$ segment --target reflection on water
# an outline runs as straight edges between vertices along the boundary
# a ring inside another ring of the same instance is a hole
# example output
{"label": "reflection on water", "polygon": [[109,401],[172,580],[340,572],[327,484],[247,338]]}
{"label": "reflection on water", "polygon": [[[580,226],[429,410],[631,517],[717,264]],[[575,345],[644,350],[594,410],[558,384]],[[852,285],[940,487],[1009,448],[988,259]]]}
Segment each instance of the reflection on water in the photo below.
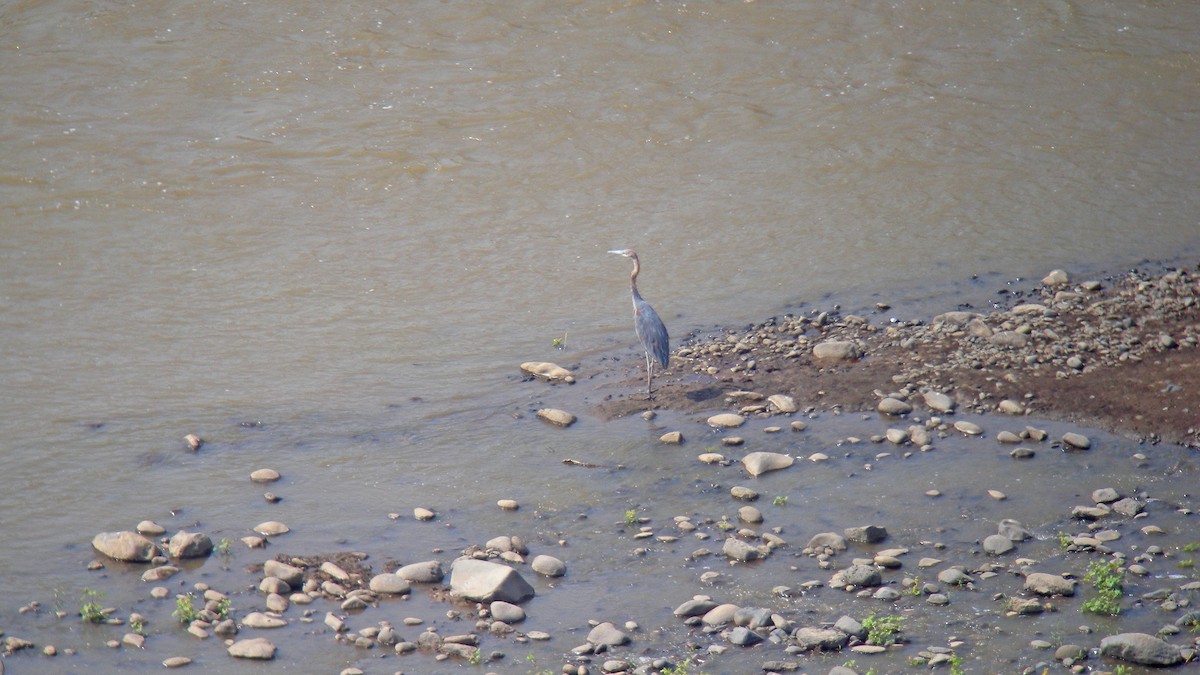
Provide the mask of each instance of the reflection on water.
{"label": "reflection on water", "polygon": [[[273,512],[243,478],[262,465],[292,466],[287,507],[295,520],[319,523],[329,503],[410,506],[418,497],[453,490],[469,509],[530,481],[527,468],[554,453],[609,449],[606,425],[586,420],[568,434],[532,431],[512,415],[555,398],[514,386],[516,363],[535,358],[572,363],[613,348],[631,349],[624,266],[603,251],[630,245],[643,256],[642,287],[676,336],[703,325],[746,323],[805,303],[945,287],[976,273],[1038,276],[1052,267],[1095,268],[1195,252],[1198,145],[1193,26],[1200,8],[1119,3],[859,7],[836,2],[522,4],[418,3],[381,7],[266,3],[98,7],[67,1],[11,4],[0,11],[0,90],[7,92],[0,130],[0,347],[0,450],[5,539],[32,544],[0,550],[0,584],[45,597],[79,570],[89,536],[183,509],[203,519],[254,521]],[[308,529],[313,543],[344,536],[351,522]],[[198,455],[181,449],[189,431],[211,441]],[[568,350],[556,353],[550,340],[566,334]],[[2,597],[4,616],[25,599]]]}

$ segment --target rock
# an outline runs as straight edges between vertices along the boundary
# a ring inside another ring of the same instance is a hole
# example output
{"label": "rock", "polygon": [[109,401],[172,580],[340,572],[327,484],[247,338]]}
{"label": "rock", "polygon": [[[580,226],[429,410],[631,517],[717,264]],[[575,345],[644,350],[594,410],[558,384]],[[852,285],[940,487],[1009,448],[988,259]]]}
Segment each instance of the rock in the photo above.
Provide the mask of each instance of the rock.
{"label": "rock", "polygon": [[878,403],[877,408],[878,412],[888,415],[897,416],[906,414],[912,412],[912,406],[908,403],[892,397],[885,397]]}
{"label": "rock", "polygon": [[1110,508],[1117,513],[1129,517],[1137,516],[1144,508],[1142,503],[1136,499],[1128,498],[1124,498],[1112,503]]}
{"label": "rock", "polygon": [[263,468],[250,473],[251,481],[263,483],[278,481],[281,477],[277,470],[267,468]]}
{"label": "rock", "polygon": [[965,420],[959,420],[954,423],[954,428],[961,433],[970,436],[977,436],[982,435],[983,431],[979,425]]}
{"label": "rock", "polygon": [[1009,330],[1005,330],[997,332],[988,338],[989,343],[1001,347],[1021,348],[1025,347],[1029,339],[1027,335]]}
{"label": "rock", "polygon": [[320,572],[334,580],[341,582],[346,582],[351,579],[350,575],[343,569],[335,563],[328,561],[323,561],[319,567]]}
{"label": "rock", "polygon": [[265,606],[268,611],[281,614],[287,610],[290,604],[289,600],[281,594],[277,593],[269,593],[265,600]]}
{"label": "rock", "polygon": [[147,570],[142,574],[142,581],[147,582],[153,582],[162,581],[175,575],[180,571],[178,567],[168,565],[164,565]]}
{"label": "rock", "polygon": [[194,452],[200,449],[205,441],[194,433],[188,433],[184,438],[186,444],[190,450]]}
{"label": "rock", "polygon": [[144,649],[145,636],[137,633],[126,633],[122,638],[122,644],[138,649]]}
{"label": "rock", "polygon": [[568,412],[557,409],[549,408],[543,408],[536,412],[536,416],[552,424],[562,427],[568,427],[576,421],[576,416]]}
{"label": "rock", "polygon": [[1016,401],[1008,399],[1002,399],[998,405],[998,410],[1003,413],[1014,415],[1023,415],[1026,411],[1024,405]]}
{"label": "rock", "polygon": [[1062,437],[1063,444],[1073,449],[1086,450],[1091,447],[1091,442],[1089,438],[1081,434],[1073,432],[1067,432]]}
{"label": "rock", "polygon": [[730,631],[728,639],[732,643],[739,646],[750,646],[763,641],[763,638],[748,628],[739,626]]}
{"label": "rock", "polygon": [[247,627],[252,628],[265,629],[282,627],[288,625],[288,622],[284,619],[267,615],[260,612],[251,612],[242,619],[242,624]]}
{"label": "rock", "polygon": [[493,601],[488,608],[492,617],[507,624],[512,624],[524,621],[526,617],[525,611],[517,605],[502,601]]}
{"label": "rock", "polygon": [[847,547],[845,537],[836,533],[829,532],[816,534],[810,539],[805,548],[808,549],[830,549],[836,552],[844,551]]}
{"label": "rock", "polygon": [[603,645],[607,647],[613,647],[627,644],[630,640],[629,636],[610,622],[603,622],[594,627],[589,633],[586,639],[589,644],[596,645]]}
{"label": "rock", "polygon": [[952,586],[963,586],[972,582],[972,578],[961,569],[955,567],[951,567],[938,573],[937,578],[940,583],[946,584]]}
{"label": "rock", "polygon": [[253,528],[255,532],[265,536],[274,536],[284,534],[290,532],[290,528],[278,521],[267,521]]}
{"label": "rock", "polygon": [[1084,506],[1082,505],[1073,507],[1072,512],[1072,517],[1087,520],[1095,520],[1111,515],[1112,509],[1103,503],[1095,506]]}
{"label": "rock", "polygon": [[1036,455],[1035,451],[1027,447],[1019,447],[1010,451],[1009,455],[1014,459],[1031,459]]}
{"label": "rock", "polygon": [[263,638],[248,639],[238,640],[228,647],[228,652],[231,656],[239,658],[263,660],[269,660],[274,658],[276,650],[275,646],[270,642]]}
{"label": "rock", "polygon": [[[845,647],[849,639],[849,635],[841,630],[835,629],[808,627],[799,627],[793,633],[792,638],[797,648],[803,651],[815,650],[820,651],[838,651]],[[861,624],[858,630],[862,630]]]}
{"label": "rock", "polygon": [[998,442],[1006,444],[1015,444],[1021,442],[1021,438],[1018,434],[1005,430],[997,433],[996,439]]}
{"label": "rock", "polygon": [[711,416],[706,420],[710,426],[720,428],[734,428],[742,426],[745,422],[745,418],[740,415],[732,413],[723,413]]}
{"label": "rock", "polygon": [[854,342],[833,340],[819,343],[814,346],[812,352],[813,357],[818,360],[832,362],[846,362],[858,360],[861,356],[861,352]]}
{"label": "rock", "polygon": [[769,404],[774,406],[780,413],[785,414],[795,413],[798,409],[794,399],[790,396],[779,394],[769,396],[767,400]]}
{"label": "rock", "polygon": [[991,555],[1002,555],[1011,551],[1014,547],[1013,541],[1006,536],[999,534],[995,534],[985,538],[983,542],[983,548],[985,552]]}
{"label": "rock", "polygon": [[503,510],[515,511],[519,509],[519,504],[516,500],[508,499],[501,499],[497,501],[497,507]]}
{"label": "rock", "polygon": [[660,438],[660,442],[667,444],[681,444],[683,441],[683,437],[681,431],[674,431],[663,434]]}
{"label": "rock", "polygon": [[1027,575],[1025,581],[1024,588],[1039,595],[1050,596],[1060,595],[1065,596],[1074,596],[1076,581],[1052,574],[1035,572]]}
{"label": "rock", "polygon": [[392,573],[383,573],[373,576],[369,583],[369,589],[376,593],[395,595],[409,593],[411,589],[409,582],[399,575]]}
{"label": "rock", "polygon": [[996,332],[985,322],[981,318],[976,318],[969,321],[966,325],[967,332],[970,336],[980,338],[989,338]]}
{"label": "rock", "polygon": [[947,324],[953,326],[963,326],[973,319],[979,317],[974,313],[963,311],[950,311],[936,316],[934,319],[934,324]]}
{"label": "rock", "polygon": [[324,619],[324,624],[336,633],[340,633],[345,632],[348,628],[342,619],[331,612],[328,611]]}
{"label": "rock", "polygon": [[887,530],[882,527],[874,525],[866,525],[868,526],[850,527],[844,530],[845,539],[857,543],[877,543],[887,538]]}
{"label": "rock", "polygon": [[855,564],[839,571],[832,576],[829,585],[836,587],[871,587],[880,585],[883,581],[879,570],[872,566]]}
{"label": "rock", "polygon": [[850,636],[857,637],[861,639],[867,637],[868,631],[864,628],[860,622],[848,616],[844,615],[834,623],[834,628]]}
{"label": "rock", "polygon": [[759,559],[765,557],[767,552],[740,539],[732,537],[725,540],[722,550],[723,554],[734,560],[742,562],[746,562]]}
{"label": "rock", "polygon": [[534,557],[531,563],[531,568],[537,573],[549,577],[560,577],[565,575],[566,569],[565,563],[561,560],[555,557],[547,555],[539,555]]}
{"label": "rock", "polygon": [[758,499],[760,495],[755,491],[753,489],[742,486],[734,486],[730,491],[731,496],[735,499],[746,501],[754,501]]}
{"label": "rock", "polygon": [[136,562],[148,562],[156,555],[157,551],[154,543],[142,535],[132,531],[123,531],[121,532],[106,532],[98,534],[92,539],[92,544],[95,549],[107,557],[117,560]]}
{"label": "rock", "polygon": [[763,522],[763,517],[760,511],[756,508],[746,504],[738,509],[738,518],[744,522],[752,524],[757,524]]}
{"label": "rock", "polygon": [[532,375],[551,381],[562,381],[569,384],[574,382],[575,379],[570,371],[556,364],[549,362],[525,362],[520,365],[521,370]]}
{"label": "rock", "polygon": [[535,595],[533,588],[514,570],[506,565],[487,561],[468,558],[459,558],[452,563],[450,587],[452,595],[480,602],[490,602],[496,600],[519,604]]}
{"label": "rock", "polygon": [[170,657],[164,660],[161,664],[166,668],[179,668],[188,665],[193,662],[190,658],[181,656],[177,656],[173,657]]}
{"label": "rock", "polygon": [[1184,658],[1181,648],[1149,634],[1141,633],[1125,633],[1102,638],[1100,645],[1101,655],[1143,665],[1168,666],[1183,662]]}
{"label": "rock", "polygon": [[935,391],[928,391],[923,394],[925,405],[935,412],[944,413],[949,413],[953,411],[955,407],[955,403],[951,397],[943,393]]}
{"label": "rock", "polygon": [[1069,660],[1074,661],[1084,658],[1086,654],[1086,650],[1077,645],[1070,644],[1066,644],[1057,648],[1054,654],[1054,658],[1059,661]]}
{"label": "rock", "polygon": [[144,520],[139,522],[135,528],[138,533],[150,537],[162,535],[166,531],[164,527],[150,520]]}
{"label": "rock", "polygon": [[700,461],[707,464],[718,464],[724,461],[725,457],[718,453],[702,453],[696,458]]}
{"label": "rock", "polygon": [[734,617],[739,608],[737,605],[726,603],[717,606],[705,613],[702,618],[702,623],[709,626],[718,626],[730,623]]}
{"label": "rock", "polygon": [[263,575],[279,579],[285,582],[289,588],[299,588],[303,585],[304,579],[304,571],[301,569],[292,565],[275,560],[267,560],[263,566]]}
{"label": "rock", "polygon": [[1056,269],[1051,271],[1048,275],[1041,280],[1042,285],[1047,286],[1059,286],[1069,284],[1069,278],[1067,273],[1064,270]]}
{"label": "rock", "polygon": [[1003,519],[998,526],[998,534],[1002,535],[1014,542],[1024,541],[1032,537],[1031,533],[1022,526],[1021,522],[1011,519]]}
{"label": "rock", "polygon": [[168,545],[168,552],[171,557],[185,559],[207,557],[213,549],[213,543],[207,534],[201,533],[192,533],[184,531],[180,531],[170,538]]}
{"label": "rock", "polygon": [[442,581],[444,574],[440,561],[425,561],[402,566],[394,572],[396,575],[412,583],[436,583]]}
{"label": "rock", "polygon": [[413,518],[419,521],[429,521],[436,518],[436,514],[433,510],[423,507],[415,507],[413,510]]}
{"label": "rock", "polygon": [[1093,501],[1097,503],[1109,503],[1117,501],[1120,497],[1118,491],[1112,488],[1100,488],[1093,491],[1091,495]]}
{"label": "rock", "polygon": [[673,614],[679,617],[686,618],[704,615],[719,605],[706,596],[698,596],[688,601],[683,603],[673,610]]}
{"label": "rock", "polygon": [[890,442],[896,445],[901,445],[908,441],[910,437],[910,434],[908,430],[895,428],[888,428],[885,433],[886,439]]}
{"label": "rock", "polygon": [[779,470],[790,467],[794,462],[794,458],[784,454],[762,451],[749,453],[742,460],[744,467],[751,475],[756,477],[764,473]]}

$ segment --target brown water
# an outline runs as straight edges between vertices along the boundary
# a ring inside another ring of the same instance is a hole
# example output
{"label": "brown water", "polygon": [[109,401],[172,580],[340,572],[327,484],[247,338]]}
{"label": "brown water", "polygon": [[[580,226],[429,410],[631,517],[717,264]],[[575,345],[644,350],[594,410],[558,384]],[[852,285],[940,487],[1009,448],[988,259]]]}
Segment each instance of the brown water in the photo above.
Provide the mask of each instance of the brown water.
{"label": "brown water", "polygon": [[[161,3],[112,5],[63,1],[9,3],[0,9],[0,445],[0,590],[0,617],[32,599],[76,598],[91,535],[149,518],[230,536],[276,514],[244,476],[263,465],[283,470],[288,520],[307,524],[289,543],[297,554],[339,538],[366,543],[390,526],[382,514],[422,504],[465,511],[510,496],[573,512],[585,478],[530,479],[559,455],[629,453],[643,440],[591,419],[563,434],[512,417],[557,397],[516,383],[516,364],[535,358],[577,364],[614,349],[632,354],[625,261],[603,251],[631,245],[643,256],[642,288],[677,337],[702,326],[746,323],[805,304],[934,297],[973,275],[1039,276],[1053,267],[1090,271],[1197,252],[1200,146],[1200,64],[1196,56],[1200,7],[1191,3],[1070,2],[852,5],[840,2],[608,3]],[[199,455],[185,453],[180,438],[193,431],[210,441]],[[439,534],[415,542],[419,551],[459,544]],[[501,525],[482,515],[463,545]],[[586,499],[598,504],[615,499],[601,486]]]}

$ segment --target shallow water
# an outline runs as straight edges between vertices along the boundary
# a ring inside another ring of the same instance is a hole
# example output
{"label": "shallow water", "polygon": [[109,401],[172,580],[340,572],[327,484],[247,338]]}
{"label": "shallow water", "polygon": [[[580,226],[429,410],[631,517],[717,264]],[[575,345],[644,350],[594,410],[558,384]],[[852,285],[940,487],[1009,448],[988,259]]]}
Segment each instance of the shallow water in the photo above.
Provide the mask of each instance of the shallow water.
{"label": "shallow water", "polygon": [[[566,434],[534,423],[529,411],[582,396],[518,383],[516,364],[543,359],[586,365],[615,350],[636,365],[625,280],[629,263],[603,251],[631,245],[643,255],[642,290],[678,337],[705,326],[742,324],[801,307],[943,297],[969,278],[1038,277],[1054,266],[1083,271],[1129,267],[1143,259],[1196,255],[1198,131],[1193,5],[1044,2],[1018,7],[981,4],[928,8],[912,2],[865,8],[825,2],[682,5],[649,2],[371,5],[184,3],[100,7],[67,1],[9,4],[0,11],[0,95],[0,349],[0,536],[0,589],[0,617],[33,599],[78,596],[94,532],[129,528],[144,517],[233,537],[280,513],[305,526],[288,537],[292,553],[337,540],[374,543],[395,525],[382,515],[422,505],[472,516],[478,529],[445,537],[409,531],[417,550],[464,545],[510,521],[490,511],[497,497],[544,503],[552,512],[624,511],[626,499],[659,489],[651,463],[643,481],[620,486],[556,464],[561,457],[590,453],[598,464],[645,461],[643,435],[586,417]],[[268,507],[245,476],[264,465],[284,472],[283,507]],[[181,437],[193,431],[209,441],[198,455],[184,452]],[[967,283],[973,299],[996,292]]]}

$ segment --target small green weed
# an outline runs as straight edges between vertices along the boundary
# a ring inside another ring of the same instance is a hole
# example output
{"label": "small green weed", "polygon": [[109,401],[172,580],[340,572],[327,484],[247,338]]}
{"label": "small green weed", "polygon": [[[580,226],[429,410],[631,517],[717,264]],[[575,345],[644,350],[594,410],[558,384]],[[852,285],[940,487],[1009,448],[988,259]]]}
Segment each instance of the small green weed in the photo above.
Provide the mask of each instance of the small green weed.
{"label": "small green weed", "polygon": [[189,624],[193,621],[199,618],[199,613],[193,603],[194,596],[189,593],[184,595],[178,595],[176,609],[171,615],[182,624]]}
{"label": "small green weed", "polygon": [[637,525],[638,521],[638,514],[637,509],[630,509],[625,511],[624,516],[624,523],[629,526]]}
{"label": "small green weed", "polygon": [[966,675],[962,665],[962,659],[960,655],[956,654],[951,656],[950,662],[950,675]]}
{"label": "small green weed", "polygon": [[145,626],[143,621],[139,619],[130,619],[130,628],[133,633],[140,635],[145,635],[144,630]]}
{"label": "small green weed", "polygon": [[1124,572],[1118,560],[1114,560],[1107,562],[1093,562],[1090,566],[1084,580],[1091,583],[1096,595],[1083,603],[1083,611],[1106,615],[1115,616],[1121,613],[1120,602],[1123,596],[1123,582]]}
{"label": "small green weed", "polygon": [[774,506],[781,507],[786,505],[788,501],[788,497],[781,495],[779,496],[775,496],[772,502]]}
{"label": "small green weed", "polygon": [[922,593],[922,586],[920,578],[918,577],[913,579],[913,583],[904,592],[904,594],[912,596],[920,596]]}
{"label": "small green weed", "polygon": [[1177,562],[1177,566],[1180,568],[1185,569],[1194,567],[1195,563],[1194,559],[1184,559]]}
{"label": "small green weed", "polygon": [[94,623],[101,623],[105,621],[106,617],[103,611],[103,606],[98,601],[104,597],[104,593],[89,588],[85,588],[80,598],[80,616],[85,622]]}
{"label": "small green weed", "polygon": [[545,669],[539,669],[536,657],[532,654],[528,654],[525,659],[530,668],[526,671],[527,675],[555,675],[555,672],[549,668]]}
{"label": "small green weed", "polygon": [[217,600],[214,611],[222,620],[228,617],[229,612],[231,608],[231,600],[227,597]]}
{"label": "small green weed", "polygon": [[1065,549],[1069,547],[1073,542],[1074,537],[1066,532],[1059,532],[1057,535],[1058,540],[1061,548]]}
{"label": "small green weed", "polygon": [[1182,547],[1183,552],[1193,552],[1200,551],[1200,542],[1189,542]]}
{"label": "small green weed", "polygon": [[561,337],[556,337],[552,339],[552,347],[556,349],[562,350],[566,348],[567,334],[566,330]]}
{"label": "small green weed", "polygon": [[879,616],[872,614],[862,621],[862,627],[868,631],[867,643],[872,645],[889,646],[896,642],[896,636],[901,630],[903,617],[897,616]]}
{"label": "small green weed", "polygon": [[1123,665],[1116,665],[1113,671],[1113,675],[1132,675],[1132,670],[1129,666]]}
{"label": "small green weed", "polygon": [[477,648],[473,651],[468,659],[469,665],[480,665],[483,661],[483,656],[481,650]]}

